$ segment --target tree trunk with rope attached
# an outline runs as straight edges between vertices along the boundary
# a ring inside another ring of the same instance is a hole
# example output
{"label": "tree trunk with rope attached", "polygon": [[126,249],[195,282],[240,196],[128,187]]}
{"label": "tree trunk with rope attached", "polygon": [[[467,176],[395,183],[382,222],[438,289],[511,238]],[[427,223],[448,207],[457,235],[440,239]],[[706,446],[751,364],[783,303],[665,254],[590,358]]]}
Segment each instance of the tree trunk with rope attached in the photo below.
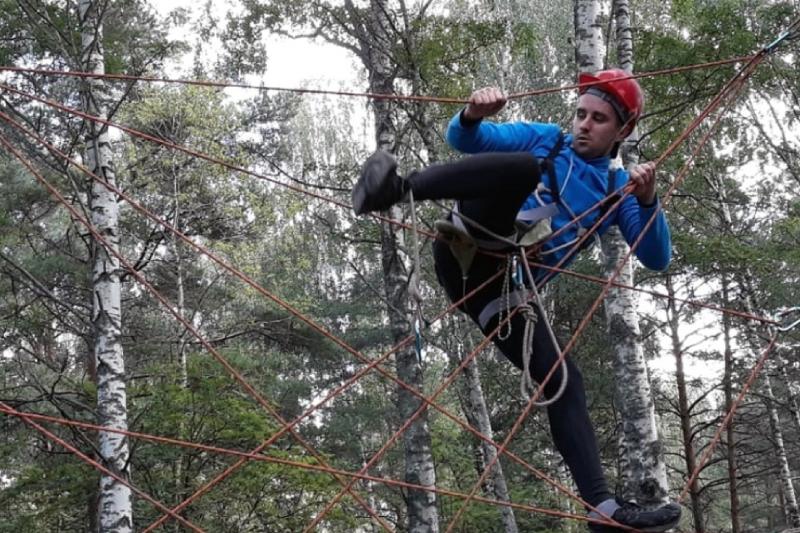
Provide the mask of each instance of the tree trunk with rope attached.
{"label": "tree trunk with rope attached", "polygon": [[[489,439],[494,439],[490,416],[482,388],[479,368],[475,357],[463,369],[457,392],[461,408],[469,424]],[[495,461],[497,454],[497,448],[484,440],[472,439],[476,441],[474,448],[476,473],[479,477],[485,470],[487,465],[494,462],[491,473],[482,486],[483,492],[489,497],[505,502],[510,501],[508,489],[502,466],[500,461]],[[515,533],[519,531],[513,509],[508,506],[500,506],[503,528],[504,533]],[[461,364],[465,356],[464,344],[459,342],[455,349],[448,350],[448,354],[451,360],[451,365],[454,369]],[[461,319],[453,320],[455,328],[455,338],[462,339],[466,337],[467,333],[461,331]]]}
{"label": "tree trunk with rope attached", "polygon": [[[679,329],[680,325],[680,314],[675,301],[675,290],[672,276],[668,275],[665,280],[669,298],[667,300],[667,320],[676,368],[675,374],[678,397],[678,413],[680,422],[686,472],[690,474],[694,471],[697,463],[693,440],[692,417],[683,363],[684,347]],[[702,506],[696,478],[689,487],[694,529],[695,533],[704,533],[705,529]]]}
{"label": "tree trunk with rope attached", "polygon": [[[461,409],[470,425],[489,439],[493,439],[493,430],[489,413],[482,387],[477,359],[473,358],[465,367],[458,379],[458,387],[457,392]],[[494,460],[497,454],[497,448],[481,439],[473,439],[473,452],[475,456],[475,466],[478,477],[482,474],[488,464],[494,462],[491,473],[482,487],[484,494],[499,501],[510,502],[507,483],[501,462]],[[426,117],[425,110],[421,105],[414,122],[419,124],[417,131],[429,155],[428,164],[437,163],[435,131],[432,120]],[[463,317],[451,320],[454,330],[454,338],[458,339],[456,348],[446,349],[453,369],[457,368],[462,363],[465,351],[462,341],[468,333],[462,330]],[[499,506],[504,533],[515,533],[519,532],[513,508],[509,506]],[[420,94],[421,81],[418,70],[414,70],[412,82],[413,94]]]}
{"label": "tree trunk with rope attached", "polygon": [[[663,461],[661,444],[658,438],[654,406],[638,323],[637,303],[632,291],[612,287],[604,301],[607,325],[614,355],[613,364],[615,377],[616,399],[620,412],[622,426],[619,457],[620,475],[623,484],[622,493],[625,498],[635,500],[642,504],[658,504],[666,501],[668,488],[665,465]],[[576,58],[580,72],[594,72],[603,69],[602,59],[604,54],[600,18],[600,7],[598,1],[575,0]],[[620,67],[628,72],[632,71],[632,44],[628,4],[624,0],[616,3],[617,45]],[[630,249],[615,226],[601,239],[604,258],[604,273],[609,277]],[[632,262],[629,258],[616,279],[620,284],[634,285]],[[638,155],[629,150],[625,156],[627,166],[637,163]]]}
{"label": "tree trunk with rope attached", "polygon": [[792,476],[785,448],[781,422],[776,405],[776,401],[773,391],[768,368],[763,377],[763,389],[765,397],[765,403],[769,417],[772,443],[775,449],[776,461],[779,467],[781,487],[783,496],[784,511],[788,524],[792,527],[800,527],[800,511],[795,490],[792,481]]}
{"label": "tree trunk with rope attached", "polygon": [[[402,229],[382,221],[381,226],[381,255],[391,334],[395,343],[407,337],[412,330],[414,316],[410,310],[409,273],[404,252],[405,248]],[[371,0],[368,22],[370,41],[365,42],[363,59],[369,76],[369,92],[389,94],[394,92],[394,76],[386,46],[392,42],[391,33],[392,23],[389,19],[389,6],[385,0]],[[436,480],[427,410],[417,416],[403,434],[406,482],[434,488]],[[437,532],[439,519],[435,492],[409,489],[406,495],[408,515],[408,531],[412,533]],[[392,104],[384,100],[373,100],[377,149],[393,153],[396,148],[396,131],[392,115]],[[412,344],[396,351],[395,358],[398,379],[418,390],[423,390],[423,369]],[[424,405],[419,398],[403,388],[398,388],[398,408],[401,422],[405,422]],[[392,219],[402,219],[402,207],[396,206],[389,211]]]}
{"label": "tree trunk with rope attached", "polygon": [[[119,261],[110,251],[118,248],[119,207],[115,194],[93,180],[91,187],[90,207],[92,223],[107,243],[95,242],[93,247],[92,296],[92,321],[94,329],[94,352],[97,380],[97,416],[99,425],[119,430],[127,430],[127,401],[125,367],[121,339],[121,290]],[[98,507],[98,531],[121,533],[132,531],[133,523],[131,489],[111,477],[103,475],[100,480],[100,489]],[[81,31],[82,61],[85,71],[104,74],[103,27],[97,3],[90,0],[80,0],[79,13],[82,26]],[[107,128],[88,122],[86,126],[85,152],[87,165],[91,171],[114,187],[116,180]],[[103,464],[123,479],[129,478],[129,449],[127,437],[116,433],[99,432],[99,450]],[[83,109],[88,114],[106,118],[106,110],[101,103],[105,83],[99,79],[86,80],[82,93]]]}

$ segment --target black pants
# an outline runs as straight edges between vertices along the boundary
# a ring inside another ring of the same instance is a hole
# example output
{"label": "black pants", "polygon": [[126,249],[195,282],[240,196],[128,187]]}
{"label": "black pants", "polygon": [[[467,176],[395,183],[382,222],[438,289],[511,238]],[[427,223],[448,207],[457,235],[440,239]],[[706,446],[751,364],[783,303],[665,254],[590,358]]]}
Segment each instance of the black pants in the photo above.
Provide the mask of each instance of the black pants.
{"label": "black pants", "polygon": [[[513,233],[516,215],[524,202],[538,184],[540,176],[538,161],[529,153],[486,153],[465,158],[453,163],[431,166],[408,177],[415,199],[454,199],[459,201],[459,212],[501,236]],[[562,455],[572,474],[582,498],[592,506],[611,497],[602,470],[596,438],[588,413],[584,386],[580,370],[567,358],[568,384],[561,398],[548,407],[548,418],[555,446]],[[465,281],[460,267],[446,243],[435,241],[433,251],[437,275],[451,301],[459,300],[505,267],[505,260],[477,253]],[[535,327],[530,374],[538,382],[542,381],[557,361],[557,354],[543,321],[538,320]],[[511,321],[511,335],[503,341],[494,335],[493,341],[508,359],[521,370],[525,319],[517,313]],[[502,275],[462,304],[462,310],[479,325],[478,317],[485,305],[501,295]],[[560,367],[546,385],[544,391],[546,397],[552,397],[559,387],[562,372]],[[496,316],[488,322],[482,333],[488,334],[499,324]],[[486,238],[479,231],[469,229],[474,236]]]}

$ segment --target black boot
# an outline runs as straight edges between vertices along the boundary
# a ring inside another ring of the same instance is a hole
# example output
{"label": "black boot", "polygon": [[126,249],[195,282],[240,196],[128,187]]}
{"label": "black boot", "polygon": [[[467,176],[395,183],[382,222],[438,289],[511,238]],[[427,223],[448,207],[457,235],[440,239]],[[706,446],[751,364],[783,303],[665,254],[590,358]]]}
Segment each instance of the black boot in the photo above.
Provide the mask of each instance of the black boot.
{"label": "black boot", "polygon": [[[631,502],[622,502],[609,499],[598,506],[599,510],[603,511],[618,523],[647,533],[662,533],[675,527],[679,522],[681,514],[681,507],[677,504],[671,502],[656,508],[645,508]],[[589,532],[594,533],[620,533],[627,530],[616,527],[608,526],[596,523],[589,523]],[[596,513],[590,513],[590,517],[601,519]]]}
{"label": "black boot", "polygon": [[408,185],[406,181],[397,174],[397,163],[393,156],[380,149],[369,157],[362,168],[361,175],[352,192],[353,209],[358,215],[373,211],[382,211],[401,201],[405,197]]}

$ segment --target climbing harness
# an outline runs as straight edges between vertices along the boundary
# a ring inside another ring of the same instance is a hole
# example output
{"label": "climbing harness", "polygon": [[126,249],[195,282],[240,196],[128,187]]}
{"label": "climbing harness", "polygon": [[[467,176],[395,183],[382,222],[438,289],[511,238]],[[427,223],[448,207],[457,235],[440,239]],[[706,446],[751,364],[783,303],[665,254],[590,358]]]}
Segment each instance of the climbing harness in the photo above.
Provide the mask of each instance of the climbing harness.
{"label": "climbing harness", "polygon": [[[537,384],[530,374],[534,333],[540,315],[559,358],[562,354],[559,344],[546,315],[527,257],[528,248],[540,243],[552,233],[551,220],[558,212],[558,204],[566,205],[561,200],[554,160],[563,147],[564,135],[560,134],[546,158],[540,159],[542,176],[546,178],[549,186],[544,185],[544,179],[540,180],[535,193],[541,205],[517,213],[515,232],[509,236],[498,235],[460,213],[457,203],[452,210],[450,220],[440,220],[435,223],[436,235],[447,243],[461,269],[464,293],[471,265],[478,250],[502,251],[511,248],[517,250],[507,255],[500,295],[486,304],[478,316],[478,324],[485,330],[490,320],[496,316],[502,325],[497,335],[501,341],[509,338],[512,332],[512,323],[508,319],[516,308],[525,321],[522,344],[522,376],[520,384],[520,393],[527,400],[537,388]],[[534,402],[535,406],[543,407],[558,401],[566,388],[569,379],[566,361],[561,360],[561,380],[558,391],[547,400]],[[548,188],[553,202],[546,203],[540,200],[539,194]],[[491,238],[476,238],[470,231],[470,227],[482,232]],[[567,180],[572,175],[573,160],[571,160]],[[567,210],[574,219],[574,213],[566,206]]]}

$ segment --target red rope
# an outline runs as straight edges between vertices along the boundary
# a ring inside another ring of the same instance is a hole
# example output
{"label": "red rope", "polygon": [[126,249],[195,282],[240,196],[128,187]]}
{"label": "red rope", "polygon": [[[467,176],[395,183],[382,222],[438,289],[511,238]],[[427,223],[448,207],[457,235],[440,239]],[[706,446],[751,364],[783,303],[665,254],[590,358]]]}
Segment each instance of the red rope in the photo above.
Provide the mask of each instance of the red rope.
{"label": "red rope", "polygon": [[[336,475],[407,489],[419,490],[456,498],[465,498],[466,494],[442,488],[420,485],[404,481],[348,471],[252,452],[246,452],[177,439],[132,431],[106,428],[95,424],[32,413],[24,413],[13,409],[0,402],[0,412],[8,415],[90,430],[114,433],[159,444],[172,445],[195,450],[281,465],[327,474]],[[486,504],[502,507],[508,507],[529,512],[590,522],[594,521],[587,517],[544,508],[483,497],[479,497],[475,499]]]}
{"label": "red rope", "polygon": [[[610,289],[612,283],[619,275],[625,263],[636,249],[659,214],[657,209],[642,229],[640,234],[621,261],[576,329],[571,339],[563,349],[560,357],[543,380],[523,411],[517,419],[503,443],[503,450],[519,430],[522,424],[543,392],[543,388],[555,373],[568,353],[575,345],[578,337],[584,331],[592,317]],[[765,58],[767,54],[759,53],[732,78],[698,116],[655,162],[657,166],[689,136],[713,110],[717,108],[724,97],[730,96],[733,91],[743,87],[743,83],[761,61]],[[494,465],[496,461],[496,456],[485,468],[482,474],[471,490],[470,496],[474,496],[480,488]],[[668,204],[669,198],[688,173],[693,156],[688,163],[684,166],[685,172],[675,180],[665,196],[664,206]],[[467,498],[458,510],[449,525],[447,531],[451,532],[460,519],[470,502],[471,498]],[[722,115],[720,114],[695,151],[696,155],[710,137],[710,133],[714,130]],[[733,98],[729,98],[726,107],[731,104]]]}
{"label": "red rope", "polygon": [[[89,221],[67,202],[63,195],[48,182],[4,137],[0,136],[0,141],[36,178],[70,213],[77,220],[88,229],[95,239],[105,247],[109,253],[115,256],[130,274],[156,298],[184,328],[197,338],[200,342],[218,361],[229,373],[264,409],[284,426],[286,422],[280,415],[241,375],[176,309],[116,250],[108,244],[104,238]],[[322,464],[326,464],[324,458],[319,454],[298,434],[293,430],[289,430],[295,440]],[[390,532],[392,528],[370,508],[368,503],[356,493],[350,494],[379,522]],[[184,508],[190,502],[184,502],[184,504],[175,508],[175,513]],[[166,520],[166,514],[159,522]],[[338,482],[343,483],[341,479],[337,478]]]}
{"label": "red rope", "polygon": [[[82,165],[73,161],[69,157],[40,136],[21,125],[0,111],[0,117],[22,132],[36,140],[53,153],[76,167],[91,178],[119,196],[148,218],[167,229],[182,240],[242,279],[261,292],[266,292],[266,290],[219,258],[209,250],[197,244],[167,222],[155,215],[118,188],[114,187]],[[271,444],[295,425],[333,397],[354,383],[362,376],[401,347],[411,342],[414,338],[409,336],[381,358],[371,363],[338,389],[329,394],[327,398],[310,408],[293,421],[285,426],[252,453],[257,453]],[[476,436],[496,447],[499,445],[469,425],[463,422],[405,383],[390,375],[385,375],[441,412]],[[541,477],[569,496],[577,498],[574,494],[519,458],[509,452],[507,455],[535,475]],[[434,319],[434,323],[456,308],[500,274],[494,276],[456,302]],[[204,493],[239,467],[242,463],[238,463],[197,491],[196,495]],[[342,341],[331,337],[335,341],[352,352],[355,351]],[[463,366],[454,371],[448,385],[463,368]],[[301,314],[297,311],[288,309],[297,315]],[[578,497],[579,503],[585,505]]]}
{"label": "red rope", "polygon": [[[7,413],[18,417],[22,419],[24,423],[30,426],[53,442],[55,442],[69,451],[80,459],[94,468],[106,476],[110,477],[129,488],[136,494],[150,503],[163,512],[167,513],[188,528],[198,533],[204,533],[203,530],[193,524],[185,518],[170,510],[168,507],[136,487],[127,480],[88,456],[70,444],[33,421],[32,419],[38,417],[17,411],[4,402],[0,401],[0,410]],[[0,135],[0,142],[8,148],[6,140]],[[108,428],[101,428],[105,431]]]}
{"label": "red rope", "polygon": [[[249,170],[226,161],[150,135],[123,125],[61,105],[53,101],[37,97],[29,93],[17,90],[1,84],[0,89],[10,90],[20,95],[80,117],[86,119],[125,131],[131,135],[162,146],[180,151],[187,154],[244,174],[275,184],[314,198],[322,200],[351,211],[350,205],[330,197],[313,192]],[[600,200],[583,212],[547,237],[544,242],[556,237],[597,209],[625,188],[620,189]],[[554,266],[536,265],[540,268],[579,277],[591,281],[596,279],[560,267],[565,261]],[[412,229],[408,224],[377,214],[372,214],[375,218],[405,229]],[[419,232],[430,238],[437,238],[436,234],[420,227]],[[682,300],[698,307],[716,308],[702,303],[689,300]],[[479,249],[479,253],[500,257],[507,255]],[[619,287],[642,292],[648,292],[640,288],[623,285]],[[767,322],[771,320],[763,318],[739,314],[744,317]],[[719,308],[723,312],[734,314],[741,313],[735,310],[726,310]],[[650,293],[656,296],[664,298],[670,297],[661,293]],[[606,280],[600,280],[596,283],[605,283]],[[614,212],[615,205],[608,212]],[[26,133],[32,137],[36,134]],[[39,138],[41,143],[47,143]],[[545,279],[551,279],[552,275]]]}
{"label": "red rope", "polygon": [[[102,79],[112,81],[145,82],[155,82],[221,88],[238,88],[262,91],[273,91],[306,94],[360,97],[378,100],[407,101],[452,104],[464,104],[469,101],[463,98],[411,95],[329,90],[258,85],[224,81],[180,79],[150,76],[138,76],[123,74],[98,73],[9,66],[0,66],[0,71],[34,74],[55,77],[72,77],[84,79]],[[651,77],[732,64],[750,60],[755,56],[743,56],[692,65],[669,68],[610,79],[599,82],[594,82],[541,89],[511,94],[506,97],[509,99],[517,99],[573,90],[611,81]]]}
{"label": "red rope", "polygon": [[717,430],[714,436],[707,447],[701,459],[687,480],[681,493],[678,499],[679,504],[685,498],[692,485],[699,475],[700,471],[704,468],[714,451],[721,438],[722,433],[728,426],[736,411],[766,362],[769,355],[775,346],[777,341],[777,332],[772,337],[751,371],[748,379]]}
{"label": "red rope", "polygon": [[[130,135],[170,149],[179,151],[183,153],[223,167],[233,171],[247,175],[329,203],[352,211],[352,206],[336,199],[250,170],[230,162],[154,136],[119,123],[78,110],[59,103],[0,83],[0,89],[8,91],[84,119],[123,131]],[[547,238],[553,238],[586,216],[594,209],[598,208],[605,200],[600,200],[588,210]],[[407,224],[373,212],[370,216],[398,227],[410,230],[414,229]],[[419,233],[430,238],[435,238],[437,234],[418,228]],[[280,172],[284,172],[277,165],[268,161],[271,166]]]}
{"label": "red rope", "polygon": [[[162,144],[168,144],[170,143],[165,143],[161,140],[160,139],[150,138],[152,139],[148,139],[156,142],[160,142]],[[299,188],[294,188],[304,193],[307,192]],[[145,137],[150,137],[145,134],[144,134],[139,135]],[[175,148],[180,149],[182,148],[174,145]],[[93,117],[84,117],[87,118],[95,118]],[[130,133],[131,133],[135,130],[131,130]],[[322,197],[323,199],[327,199],[328,198]],[[221,161],[214,161],[219,163]],[[283,183],[279,182],[277,182],[281,184]],[[318,196],[320,195],[316,195],[314,196]]]}
{"label": "red rope", "polygon": [[[679,297],[652,290],[616,282],[613,282],[612,287],[638,292],[666,300],[671,300],[692,306],[705,309],[740,318],[758,322],[769,325],[779,325],[780,322],[772,318],[757,315],[734,309],[719,306],[696,300]],[[603,284],[607,282],[607,279],[557,267],[535,262],[531,262],[531,266],[544,270],[559,274],[563,274],[597,284]]]}

